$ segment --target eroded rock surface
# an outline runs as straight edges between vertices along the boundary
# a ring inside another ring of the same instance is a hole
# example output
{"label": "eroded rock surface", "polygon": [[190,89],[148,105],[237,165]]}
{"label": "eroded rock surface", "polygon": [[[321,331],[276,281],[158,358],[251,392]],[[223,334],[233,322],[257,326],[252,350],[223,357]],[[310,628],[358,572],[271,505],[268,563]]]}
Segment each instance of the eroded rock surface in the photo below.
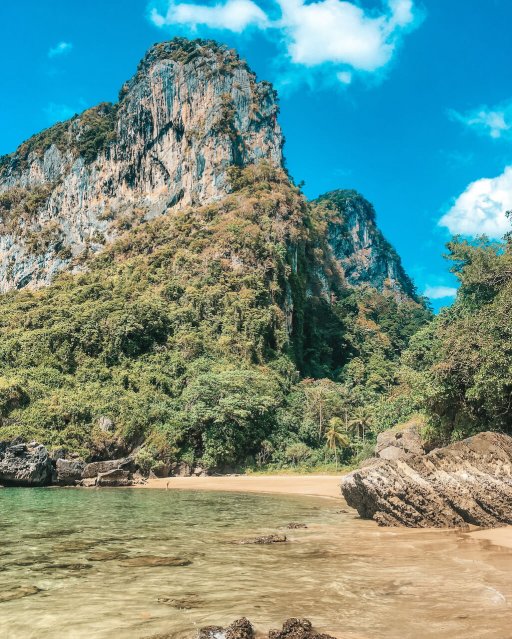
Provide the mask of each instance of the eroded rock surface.
{"label": "eroded rock surface", "polygon": [[377,442],[375,450],[375,454],[380,458],[389,460],[405,458],[410,454],[422,455],[426,452],[423,443],[420,430],[421,427],[419,423],[411,422],[399,428],[388,430],[381,433],[377,436]]}
{"label": "eroded rock surface", "polygon": [[355,471],[343,478],[341,486],[343,495],[349,505],[356,508],[362,518],[372,518],[381,525],[389,526],[428,527],[458,527],[470,524],[488,527],[512,524],[512,437],[502,434],[487,432],[430,452],[425,455],[410,455],[403,459],[389,460],[382,459],[367,467]]}
{"label": "eroded rock surface", "polygon": [[45,447],[34,442],[27,444],[18,444],[6,442],[0,442],[0,484],[7,486],[43,486],[51,484],[53,468],[47,449]]}
{"label": "eroded rock surface", "polygon": [[228,169],[233,165],[242,166],[264,159],[281,167],[283,138],[277,119],[277,97],[270,83],[257,81],[255,75],[233,50],[211,41],[177,39],[153,46],[145,55],[132,79],[121,88],[118,104],[102,104],[38,134],[25,142],[12,154],[0,157],[0,291],[47,284],[62,269],[79,270],[82,257],[100,250],[123,230],[138,222],[163,214],[170,208],[205,204],[225,196],[229,189]]}
{"label": "eroded rock surface", "polygon": [[62,486],[72,486],[76,485],[81,481],[83,472],[86,464],[81,460],[72,459],[72,460],[58,458],[56,462],[55,472],[56,471],[55,483]]}
{"label": "eroded rock surface", "polygon": [[[226,628],[218,626],[208,626],[200,629],[197,635],[197,639],[254,639],[255,633],[252,625],[247,618],[240,618]],[[329,635],[317,633],[308,619],[291,618],[285,621],[281,630],[270,630],[268,634],[268,639],[335,639]]]}

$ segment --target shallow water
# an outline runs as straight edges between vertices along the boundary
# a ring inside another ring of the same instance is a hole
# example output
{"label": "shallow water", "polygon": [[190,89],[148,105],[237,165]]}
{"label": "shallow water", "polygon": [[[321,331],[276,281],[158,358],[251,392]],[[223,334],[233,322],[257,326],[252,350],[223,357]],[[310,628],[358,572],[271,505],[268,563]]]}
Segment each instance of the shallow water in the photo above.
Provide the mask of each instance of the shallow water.
{"label": "shallow water", "polygon": [[[194,628],[212,624],[224,625],[241,616],[249,617],[261,631],[277,626],[288,616],[307,616],[319,630],[329,631],[341,639],[459,639],[506,639],[512,636],[512,553],[455,532],[384,530],[340,510],[340,504],[330,500],[286,496],[132,490],[1,489],[0,498],[0,637],[12,639],[141,638],[164,632],[180,638],[192,635]],[[289,542],[267,546],[233,545],[232,541],[275,532],[287,533]],[[182,565],[143,566],[139,556],[179,558]],[[307,523],[307,530],[283,530],[292,521]]]}

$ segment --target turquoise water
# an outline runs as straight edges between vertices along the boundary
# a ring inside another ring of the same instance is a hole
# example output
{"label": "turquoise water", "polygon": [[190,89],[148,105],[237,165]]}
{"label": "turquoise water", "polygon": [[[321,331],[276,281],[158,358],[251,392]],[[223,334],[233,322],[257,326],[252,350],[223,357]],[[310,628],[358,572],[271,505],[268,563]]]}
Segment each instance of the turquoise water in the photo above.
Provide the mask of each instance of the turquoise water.
{"label": "turquoise water", "polygon": [[[337,501],[295,497],[149,490],[1,489],[0,494],[0,638],[18,639],[142,638],[165,632],[177,637],[190,636],[198,626],[227,623],[246,615],[262,630],[275,627],[289,616],[308,616],[318,628],[346,638],[411,638],[466,637],[501,639],[510,636],[508,618],[512,619],[512,554],[454,532],[421,532],[382,530],[341,510]],[[271,533],[286,533],[289,542],[270,546],[236,545],[233,541]],[[293,521],[307,523],[306,530],[285,530],[286,524]]]}

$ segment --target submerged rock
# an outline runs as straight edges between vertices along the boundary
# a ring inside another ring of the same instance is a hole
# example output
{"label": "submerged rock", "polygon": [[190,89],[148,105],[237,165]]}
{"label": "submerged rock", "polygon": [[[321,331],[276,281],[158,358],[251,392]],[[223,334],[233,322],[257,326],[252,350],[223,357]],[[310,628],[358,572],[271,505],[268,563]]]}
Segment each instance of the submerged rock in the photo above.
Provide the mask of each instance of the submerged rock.
{"label": "submerged rock", "polygon": [[99,562],[117,560],[123,559],[123,560],[128,558],[124,552],[120,551],[99,551],[91,554],[87,556],[87,560],[91,562]]}
{"label": "submerged rock", "polygon": [[42,590],[35,586],[22,586],[5,591],[0,591],[0,603],[2,603],[19,599],[37,594]]}
{"label": "submerged rock", "polygon": [[197,608],[203,606],[205,603],[205,601],[196,595],[188,595],[180,598],[164,596],[158,597],[157,602],[175,608],[178,610],[188,610]]}
{"label": "submerged rock", "polygon": [[192,561],[185,559],[176,557],[154,556],[137,556],[122,560],[121,564],[132,567],[161,567],[168,566],[179,567],[191,565]]}
{"label": "submerged rock", "polygon": [[376,461],[373,465],[354,471],[342,479],[341,490],[348,504],[356,509],[361,517],[375,520],[379,525],[418,527],[457,527],[471,525],[493,527],[512,524],[512,437],[502,434],[487,432],[433,451],[425,455],[410,455],[403,459]]}
{"label": "submerged rock", "polygon": [[15,444],[7,442],[0,442],[0,484],[7,486],[18,486],[22,487],[41,486],[51,484],[53,467],[47,450],[45,447],[34,442],[27,444]]}
{"label": "submerged rock", "polygon": [[304,523],[295,522],[291,522],[285,526],[287,527],[285,528],[293,530],[296,529],[307,529],[307,525]]}
{"label": "submerged rock", "polygon": [[271,535],[258,537],[250,539],[236,541],[232,542],[239,545],[262,544],[262,545],[278,543],[282,543],[287,541],[287,537],[285,535],[273,534]]}

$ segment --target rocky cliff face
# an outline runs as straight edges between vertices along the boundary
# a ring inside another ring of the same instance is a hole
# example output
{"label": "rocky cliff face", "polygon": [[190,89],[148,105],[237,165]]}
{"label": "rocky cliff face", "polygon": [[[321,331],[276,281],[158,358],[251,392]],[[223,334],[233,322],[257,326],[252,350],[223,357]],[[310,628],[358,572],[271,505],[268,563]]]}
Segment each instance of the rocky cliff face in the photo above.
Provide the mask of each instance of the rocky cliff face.
{"label": "rocky cliff face", "polygon": [[328,228],[328,241],[335,257],[345,274],[347,282],[353,286],[369,285],[382,292],[389,292],[399,298],[415,298],[414,285],[404,270],[399,256],[383,235],[377,226],[373,206],[355,190],[338,190],[322,195],[314,203],[326,207],[332,211]]}
{"label": "rocky cliff face", "polygon": [[210,41],[176,39],[152,47],[141,62],[134,77],[122,87],[117,105],[102,104],[38,134],[21,145],[13,154],[0,158],[0,291],[46,284],[62,269],[77,270],[90,252],[95,253],[136,220],[152,218],[174,207],[203,204],[222,198],[229,190],[228,169],[234,165],[243,166],[264,158],[279,167],[282,163],[282,136],[277,120],[276,94],[269,83],[260,82],[233,50]]}

